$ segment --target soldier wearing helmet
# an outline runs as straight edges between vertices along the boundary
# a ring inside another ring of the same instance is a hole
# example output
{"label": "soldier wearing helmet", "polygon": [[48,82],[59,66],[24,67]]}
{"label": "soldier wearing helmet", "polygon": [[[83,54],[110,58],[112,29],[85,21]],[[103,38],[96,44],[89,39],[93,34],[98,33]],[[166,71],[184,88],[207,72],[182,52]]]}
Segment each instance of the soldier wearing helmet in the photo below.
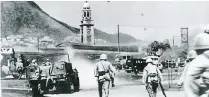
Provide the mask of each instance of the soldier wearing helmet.
{"label": "soldier wearing helmet", "polygon": [[36,59],[33,59],[29,66],[32,67],[38,68],[38,65]]}
{"label": "soldier wearing helmet", "polygon": [[181,87],[183,84],[184,78],[189,66],[189,63],[197,56],[196,51],[192,50],[188,52],[187,59],[186,58],[187,61],[185,63],[185,67],[183,72],[177,84],[179,85],[177,86]]}
{"label": "soldier wearing helmet", "polygon": [[47,67],[48,66],[51,66],[52,64],[48,58],[45,63]]}
{"label": "soldier wearing helmet", "polygon": [[[153,60],[149,58],[146,60],[147,66],[144,68],[143,73],[143,83],[144,83],[150,97],[156,97],[158,85],[159,83],[162,79],[162,74],[156,65],[156,63],[153,64]],[[156,62],[155,60],[154,62]]]}
{"label": "soldier wearing helmet", "polygon": [[[99,97],[103,97],[102,96],[103,93],[105,97],[108,97],[109,95],[109,88],[111,79],[110,76],[111,76],[110,74],[111,72],[114,73],[114,70],[111,63],[107,61],[107,56],[106,54],[102,54],[100,57],[100,61],[96,63],[95,73],[95,77],[97,77],[98,81],[98,86],[99,90],[98,88],[99,92]],[[104,93],[101,92],[104,91]]]}
{"label": "soldier wearing helmet", "polygon": [[209,34],[203,33],[200,34],[195,37],[193,44],[194,43],[192,47],[196,51],[197,55],[194,60],[191,61],[188,68],[185,78],[184,85],[184,90],[186,94],[186,97],[199,97],[206,93],[209,89]]}

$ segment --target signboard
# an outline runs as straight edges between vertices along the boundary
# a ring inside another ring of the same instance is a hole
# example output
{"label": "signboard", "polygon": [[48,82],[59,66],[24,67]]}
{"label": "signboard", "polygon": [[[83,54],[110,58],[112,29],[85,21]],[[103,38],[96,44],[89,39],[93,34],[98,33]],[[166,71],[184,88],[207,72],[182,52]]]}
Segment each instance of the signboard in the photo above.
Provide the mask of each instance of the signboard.
{"label": "signboard", "polygon": [[181,43],[185,43],[188,44],[188,28],[181,28]]}

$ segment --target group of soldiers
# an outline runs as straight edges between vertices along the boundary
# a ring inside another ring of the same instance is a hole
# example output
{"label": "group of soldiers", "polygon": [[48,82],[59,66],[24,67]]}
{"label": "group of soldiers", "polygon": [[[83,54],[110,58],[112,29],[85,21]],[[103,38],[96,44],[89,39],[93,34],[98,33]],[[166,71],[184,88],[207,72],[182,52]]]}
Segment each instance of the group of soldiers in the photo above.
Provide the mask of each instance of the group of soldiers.
{"label": "group of soldiers", "polygon": [[[203,95],[204,94],[208,94],[209,86],[209,34],[205,33],[201,33],[195,37],[191,50],[191,51],[188,52],[187,61],[186,65],[180,79],[179,80],[178,85],[180,88],[183,84],[186,97],[199,97]],[[104,93],[105,97],[108,97],[111,79],[111,77],[114,78],[113,76],[115,71],[111,63],[107,61],[107,55],[103,53],[100,57],[100,61],[96,64],[95,73],[95,77],[97,77],[98,81],[99,97],[102,97],[102,91],[104,91]],[[150,97],[156,97],[158,85],[161,84],[163,79],[162,74],[157,65],[153,60],[148,58],[146,61],[147,65],[144,69],[143,72],[143,79],[142,77],[143,83],[144,83]]]}
{"label": "group of soldiers", "polygon": [[203,95],[204,94],[208,94],[209,86],[209,34],[205,33],[200,33],[202,34],[197,35],[194,40],[192,48],[193,49],[189,52],[188,57],[189,61],[188,61],[181,77],[178,83],[179,87],[180,86],[184,85],[184,89],[186,97],[199,97]]}

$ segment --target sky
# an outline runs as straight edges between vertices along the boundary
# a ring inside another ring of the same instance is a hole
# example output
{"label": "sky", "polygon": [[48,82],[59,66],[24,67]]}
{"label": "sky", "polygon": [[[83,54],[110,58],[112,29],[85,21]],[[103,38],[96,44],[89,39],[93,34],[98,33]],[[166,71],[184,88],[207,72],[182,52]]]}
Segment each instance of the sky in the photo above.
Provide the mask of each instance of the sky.
{"label": "sky", "polygon": [[[117,25],[120,25],[120,32],[128,34],[138,39],[143,40],[147,40],[151,41],[155,40],[162,41],[165,39],[169,39],[170,43],[174,35],[175,37],[175,43],[180,43],[180,38],[181,32],[180,28],[185,27],[189,27],[189,35],[192,35],[196,33],[202,32],[205,25],[209,24],[209,1],[177,1],[119,1],[112,1],[108,2],[102,1],[89,1],[88,3],[90,4],[92,12],[92,17],[95,28],[99,29],[105,32],[113,34],[113,33],[117,33]],[[80,22],[82,18],[82,7],[85,2],[83,1],[36,1],[37,4],[47,13],[51,16],[74,27],[78,27],[79,29]]]}

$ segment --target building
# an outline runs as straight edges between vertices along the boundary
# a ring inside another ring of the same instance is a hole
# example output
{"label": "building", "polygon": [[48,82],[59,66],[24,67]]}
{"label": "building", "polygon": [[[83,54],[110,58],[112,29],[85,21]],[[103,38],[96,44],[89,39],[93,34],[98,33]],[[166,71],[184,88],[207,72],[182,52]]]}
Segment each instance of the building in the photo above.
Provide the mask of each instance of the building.
{"label": "building", "polygon": [[93,21],[91,15],[91,10],[90,6],[87,2],[85,3],[84,4],[82,10],[82,19],[80,27],[80,35],[81,43],[89,45],[93,45],[95,44],[94,35],[94,24],[91,22]]}

